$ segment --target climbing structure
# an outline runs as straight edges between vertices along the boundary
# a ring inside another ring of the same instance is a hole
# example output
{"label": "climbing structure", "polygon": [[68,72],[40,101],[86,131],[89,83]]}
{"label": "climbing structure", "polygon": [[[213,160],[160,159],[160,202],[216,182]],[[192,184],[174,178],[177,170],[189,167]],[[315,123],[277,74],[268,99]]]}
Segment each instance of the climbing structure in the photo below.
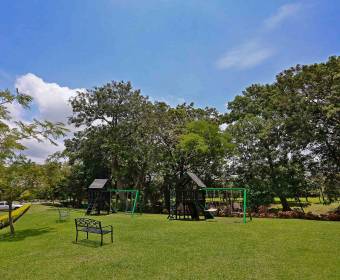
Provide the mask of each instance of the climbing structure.
{"label": "climbing structure", "polygon": [[207,217],[205,211],[205,192],[201,191],[206,187],[202,181],[193,173],[187,172],[184,177],[182,181],[176,189],[169,189],[169,214],[168,219],[181,220],[199,220],[201,215],[208,218],[212,216]]}
{"label": "climbing structure", "polygon": [[187,172],[184,180],[175,188],[169,190],[169,214],[168,219],[175,220],[199,220],[203,216],[205,220],[214,219],[215,215],[243,217],[243,222],[246,223],[246,213],[247,193],[245,188],[223,187],[208,188],[193,172]]}
{"label": "climbing structure", "polygon": [[102,211],[106,211],[109,215],[110,211],[110,194],[107,190],[108,179],[95,179],[89,187],[88,190],[88,207],[86,213],[87,215],[95,214],[99,215]]}

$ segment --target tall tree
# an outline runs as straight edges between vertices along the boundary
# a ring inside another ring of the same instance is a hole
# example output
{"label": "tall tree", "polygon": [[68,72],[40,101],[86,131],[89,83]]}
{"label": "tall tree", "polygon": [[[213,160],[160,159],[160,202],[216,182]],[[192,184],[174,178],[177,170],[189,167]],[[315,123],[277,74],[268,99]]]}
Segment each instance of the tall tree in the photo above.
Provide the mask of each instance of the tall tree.
{"label": "tall tree", "polygon": [[325,189],[329,196],[340,195],[340,86],[340,57],[330,57],[327,62],[310,65],[298,65],[281,73],[277,77],[276,85],[290,106],[285,106],[283,102],[277,108],[280,115],[285,118],[286,126],[290,136],[294,138],[296,142],[304,152],[310,154],[311,172],[316,172],[324,178]]}
{"label": "tall tree", "polygon": [[24,150],[25,146],[20,142],[24,139],[28,139],[33,138],[40,142],[46,139],[55,144],[55,140],[60,136],[65,134],[66,130],[62,123],[53,123],[49,121],[40,121],[35,119],[30,123],[25,123],[19,120],[13,120],[8,109],[8,105],[16,103],[28,110],[32,99],[30,96],[17,92],[13,95],[9,90],[0,91],[0,168],[2,174],[0,188],[2,198],[8,201],[9,207],[9,219],[11,234],[14,234],[14,229],[12,217],[12,204],[15,199],[19,199],[21,194],[27,189],[35,185],[35,172],[31,173],[27,171],[31,166],[20,160],[18,162],[18,151]]}
{"label": "tall tree", "polygon": [[[147,98],[141,95],[139,90],[133,89],[131,83],[117,82],[112,82],[101,87],[97,87],[93,89],[83,92],[79,92],[77,96],[71,100],[73,111],[73,115],[69,121],[78,127],[83,126],[86,128],[81,132],[71,141],[79,147],[83,148],[90,145],[95,151],[90,152],[94,155],[94,153],[101,158],[100,160],[103,165],[109,167],[109,171],[113,184],[117,187],[121,187],[132,182],[125,182],[127,172],[138,161],[145,153],[141,148],[147,134],[147,122],[150,110],[150,103]],[[70,151],[73,143],[68,142],[67,146]],[[81,149],[80,151],[87,152],[88,150]]]}
{"label": "tall tree", "polygon": [[[252,188],[250,194],[257,193],[257,197],[261,196],[266,197],[268,193],[279,197],[284,211],[290,209],[287,199],[289,197],[295,197],[304,184],[300,182],[304,169],[304,157],[301,153],[294,140],[288,136],[284,120],[277,112],[277,103],[280,103],[280,93],[275,85],[253,85],[245,90],[242,96],[236,97],[234,101],[229,103],[230,113],[226,116],[229,123],[228,129],[233,136],[238,152],[237,165],[237,172],[242,175],[242,179]],[[262,184],[261,188],[263,193],[258,193],[258,184]],[[262,198],[258,203],[263,203]]]}

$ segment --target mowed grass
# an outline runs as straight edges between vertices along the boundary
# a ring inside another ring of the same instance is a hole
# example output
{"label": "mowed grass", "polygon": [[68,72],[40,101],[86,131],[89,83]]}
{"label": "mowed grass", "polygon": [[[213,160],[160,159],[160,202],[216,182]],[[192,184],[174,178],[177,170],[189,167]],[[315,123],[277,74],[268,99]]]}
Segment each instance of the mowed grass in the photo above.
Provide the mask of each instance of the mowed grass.
{"label": "mowed grass", "polygon": [[340,279],[340,222],[268,219],[255,219],[247,224],[242,224],[239,218],[220,218],[212,222],[168,221],[165,215],[156,215],[146,214],[133,217],[123,214],[114,214],[107,216],[92,217],[101,220],[105,224],[113,224],[115,233],[114,244],[110,243],[109,236],[105,236],[105,245],[100,247],[100,236],[90,234],[90,240],[85,239],[85,234],[79,238],[84,238],[78,245],[74,243],[75,233],[74,218],[85,216],[83,211],[71,211],[71,220],[61,223],[57,222],[58,214],[55,209],[43,206],[33,206],[16,224],[16,236],[11,239],[6,228],[0,231],[0,279],[164,279],[309,279]]}

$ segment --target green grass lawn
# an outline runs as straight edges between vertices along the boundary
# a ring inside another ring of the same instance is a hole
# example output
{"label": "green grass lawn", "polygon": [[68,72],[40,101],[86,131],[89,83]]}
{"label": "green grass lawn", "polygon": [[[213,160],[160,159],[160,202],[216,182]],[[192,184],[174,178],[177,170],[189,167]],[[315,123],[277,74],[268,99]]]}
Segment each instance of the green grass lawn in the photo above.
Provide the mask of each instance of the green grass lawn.
{"label": "green grass lawn", "polygon": [[91,234],[89,241],[83,240],[78,244],[74,243],[75,232],[73,217],[85,216],[83,211],[72,211],[70,221],[61,223],[57,222],[58,214],[55,209],[43,206],[33,206],[16,224],[16,237],[10,238],[7,228],[0,231],[0,279],[141,279],[286,279],[328,279],[340,279],[340,222],[268,219],[256,219],[246,224],[242,224],[239,218],[219,218],[213,222],[168,221],[164,215],[137,215],[133,218],[124,214],[115,214],[107,216],[93,217],[101,220],[106,224],[114,224],[115,239],[112,245],[107,235],[103,247],[99,246],[100,236]]}

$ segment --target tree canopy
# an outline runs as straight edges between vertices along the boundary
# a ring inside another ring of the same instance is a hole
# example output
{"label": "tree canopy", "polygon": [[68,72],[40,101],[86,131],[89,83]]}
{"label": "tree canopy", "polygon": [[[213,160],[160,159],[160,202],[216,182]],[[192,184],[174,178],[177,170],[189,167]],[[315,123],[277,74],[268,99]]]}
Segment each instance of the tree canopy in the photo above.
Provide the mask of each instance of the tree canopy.
{"label": "tree canopy", "polygon": [[[79,206],[86,197],[86,189],[95,178],[109,178],[113,187],[142,190],[144,206],[151,210],[164,202],[170,188],[179,187],[186,171],[193,171],[209,186],[213,186],[216,180],[232,181],[248,189],[250,205],[255,211],[259,206],[271,203],[276,197],[280,199],[283,210],[290,210],[288,199],[321,194],[326,203],[339,197],[340,187],[340,57],[330,57],[327,62],[310,65],[298,65],[279,73],[273,83],[251,85],[229,102],[227,112],[219,112],[214,108],[200,108],[191,103],[183,103],[174,107],[164,102],[152,101],[129,82],[113,81],[102,86],[78,92],[70,101],[73,111],[68,121],[78,129],[71,138],[65,140],[65,150],[53,157],[40,169],[26,162],[23,166],[28,169],[39,169],[36,173],[43,178],[39,195],[51,198],[71,198],[74,206]],[[39,140],[46,138],[52,141],[64,132],[62,124],[35,120],[30,125],[17,121],[15,127],[9,127],[10,116],[5,104],[16,102],[27,108],[31,100],[30,96],[3,91],[0,95],[0,159],[2,171],[18,173],[21,169],[14,162],[18,150],[24,149],[20,140],[31,136]],[[4,188],[17,183],[9,181],[0,185]],[[61,156],[67,161],[59,161]],[[13,165],[7,165],[12,159]]]}

